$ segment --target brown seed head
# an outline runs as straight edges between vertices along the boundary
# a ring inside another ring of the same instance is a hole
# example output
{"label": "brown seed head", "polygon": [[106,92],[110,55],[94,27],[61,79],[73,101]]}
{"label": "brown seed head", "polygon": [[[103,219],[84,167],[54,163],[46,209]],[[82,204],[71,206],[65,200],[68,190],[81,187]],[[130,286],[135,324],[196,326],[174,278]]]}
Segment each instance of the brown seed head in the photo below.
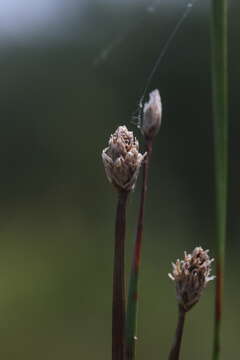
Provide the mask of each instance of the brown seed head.
{"label": "brown seed head", "polygon": [[172,273],[168,276],[175,282],[176,286],[177,299],[179,303],[185,310],[185,311],[189,311],[199,300],[201,296],[203,289],[206,287],[207,283],[215,278],[215,276],[210,276],[211,270],[211,264],[214,260],[209,258],[208,251],[210,250],[204,250],[200,247],[196,247],[191,254],[184,253],[184,260],[177,260],[175,264],[172,264],[173,268]]}
{"label": "brown seed head", "polygon": [[134,137],[132,132],[128,131],[127,126],[119,126],[114,134],[110,136],[109,145],[102,153],[102,158],[106,174],[109,181],[118,189],[129,191],[134,188],[141,165],[146,155],[147,154],[142,155],[138,150],[139,146],[137,139]]}
{"label": "brown seed head", "polygon": [[162,111],[162,105],[160,95],[158,90],[156,89],[149,94],[149,100],[148,102],[144,104],[143,115],[143,122],[141,130],[146,140],[153,140],[153,139],[159,131],[161,123]]}

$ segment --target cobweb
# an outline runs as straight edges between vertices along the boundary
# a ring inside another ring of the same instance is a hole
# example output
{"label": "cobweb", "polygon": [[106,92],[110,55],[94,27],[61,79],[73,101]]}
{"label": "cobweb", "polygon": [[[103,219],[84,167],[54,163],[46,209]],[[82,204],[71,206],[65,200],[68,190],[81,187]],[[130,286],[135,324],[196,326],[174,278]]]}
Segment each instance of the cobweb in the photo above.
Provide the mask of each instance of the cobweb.
{"label": "cobweb", "polygon": [[[150,86],[155,74],[156,74],[161,63],[171,45],[183,24],[190,14],[194,6],[198,0],[190,0],[185,3],[182,12],[176,21],[175,25],[170,32],[162,47],[160,48],[159,53],[154,64],[147,77],[137,104],[137,108],[134,112],[132,118],[132,122],[139,128],[141,128],[142,122],[143,104]],[[107,61],[110,56],[125,40],[130,34],[137,29],[140,24],[141,23],[137,22],[129,28],[123,31],[115,38],[110,42],[103,47],[94,59],[93,64],[95,66],[100,66]],[[164,0],[155,0],[146,5],[144,9],[144,13],[152,13],[156,12],[156,11],[163,1]]]}

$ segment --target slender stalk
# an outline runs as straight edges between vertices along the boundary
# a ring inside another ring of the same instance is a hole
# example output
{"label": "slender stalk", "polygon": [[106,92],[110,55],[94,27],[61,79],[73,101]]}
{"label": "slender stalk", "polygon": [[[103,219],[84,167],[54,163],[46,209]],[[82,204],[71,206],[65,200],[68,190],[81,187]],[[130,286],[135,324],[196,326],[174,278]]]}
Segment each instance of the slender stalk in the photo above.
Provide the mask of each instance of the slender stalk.
{"label": "slender stalk", "polygon": [[135,351],[136,329],[137,316],[138,300],[138,293],[139,273],[141,257],[141,252],[143,235],[144,215],[144,208],[147,190],[147,189],[149,162],[152,150],[152,142],[148,141],[146,147],[147,145],[147,157],[143,165],[143,179],[141,192],[140,205],[138,219],[136,238],[135,243],[130,277],[128,297],[127,315],[126,324],[126,360],[133,360],[135,357]]}
{"label": "slender stalk", "polygon": [[185,319],[186,312],[182,306],[179,306],[178,317],[178,321],[175,335],[171,350],[169,355],[168,360],[178,360],[179,358],[181,345],[183,332],[184,327]]}
{"label": "slender stalk", "polygon": [[214,141],[215,163],[216,204],[217,247],[217,276],[215,302],[215,320],[214,333],[213,356],[213,360],[218,360],[220,356],[220,342],[222,311],[223,283],[225,253],[226,233],[227,203],[227,186],[228,152],[228,85],[227,62],[227,0],[212,0],[212,20],[211,24],[212,44],[212,81],[213,103],[214,127]]}
{"label": "slender stalk", "polygon": [[126,214],[126,210],[127,200],[129,192],[127,191],[119,190],[119,194],[117,207],[115,229],[115,242],[114,259],[113,282],[112,316],[112,360],[124,360],[124,347],[125,315],[125,289],[124,266],[124,252],[125,234]]}

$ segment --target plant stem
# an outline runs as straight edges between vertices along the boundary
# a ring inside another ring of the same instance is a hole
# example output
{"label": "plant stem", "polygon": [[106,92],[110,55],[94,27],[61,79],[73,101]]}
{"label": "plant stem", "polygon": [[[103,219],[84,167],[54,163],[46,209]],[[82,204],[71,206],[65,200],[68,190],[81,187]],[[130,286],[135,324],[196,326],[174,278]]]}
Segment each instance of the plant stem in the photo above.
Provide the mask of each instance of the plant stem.
{"label": "plant stem", "polygon": [[139,270],[140,269],[141,253],[143,233],[144,217],[144,208],[146,196],[147,188],[148,176],[149,162],[152,150],[152,141],[148,141],[146,146],[147,148],[147,157],[143,165],[143,179],[141,193],[140,205],[138,219],[136,238],[135,243],[130,277],[128,297],[127,315],[126,326],[126,360],[133,360],[135,357],[136,326],[137,319],[138,297]]}
{"label": "plant stem", "polygon": [[216,215],[217,237],[217,274],[215,305],[215,322],[214,333],[213,356],[213,360],[218,360],[220,355],[220,337],[221,329],[222,307],[223,284],[226,236],[227,204],[227,189],[228,155],[228,85],[227,62],[227,0],[212,0],[212,22],[211,26],[212,40],[212,81],[213,103],[214,131],[215,174],[216,194]]}
{"label": "plant stem", "polygon": [[112,360],[124,360],[124,345],[125,337],[124,339],[125,323],[125,289],[124,266],[124,254],[125,232],[126,214],[126,210],[127,200],[129,192],[127,191],[119,190],[118,196],[118,200],[116,216],[115,231],[115,242],[114,259],[113,282],[112,316]]}
{"label": "plant stem", "polygon": [[178,321],[175,335],[171,350],[169,355],[168,360],[177,360],[179,359],[181,344],[183,332],[184,327],[185,319],[186,312],[183,307],[179,305],[178,317]]}

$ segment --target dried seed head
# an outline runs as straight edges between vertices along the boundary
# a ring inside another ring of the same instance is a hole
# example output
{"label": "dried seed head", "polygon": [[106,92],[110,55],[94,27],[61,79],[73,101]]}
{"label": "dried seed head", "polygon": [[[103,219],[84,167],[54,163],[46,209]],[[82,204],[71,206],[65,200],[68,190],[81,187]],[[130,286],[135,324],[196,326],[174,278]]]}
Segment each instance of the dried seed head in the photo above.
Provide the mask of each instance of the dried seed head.
{"label": "dried seed head", "polygon": [[148,140],[153,140],[153,139],[159,131],[161,123],[162,111],[162,105],[160,95],[158,90],[156,89],[149,94],[149,101],[144,104],[143,115],[143,122],[141,130],[147,141]]}
{"label": "dried seed head", "polygon": [[106,174],[109,181],[115,186],[119,189],[128,191],[133,190],[136,182],[140,167],[146,155],[147,154],[142,155],[138,150],[139,146],[137,139],[134,137],[132,132],[128,131],[127,126],[120,126],[113,135],[111,135],[109,142],[109,146],[103,150],[102,154],[102,158]]}
{"label": "dried seed head", "polygon": [[177,260],[175,264],[172,264],[173,268],[172,273],[168,276],[175,282],[176,286],[177,299],[180,305],[187,311],[191,309],[199,300],[201,296],[203,289],[206,287],[207,283],[215,278],[215,276],[210,276],[211,270],[211,264],[214,260],[209,258],[208,251],[210,250],[204,250],[200,247],[196,247],[191,254],[184,253],[184,260]]}

